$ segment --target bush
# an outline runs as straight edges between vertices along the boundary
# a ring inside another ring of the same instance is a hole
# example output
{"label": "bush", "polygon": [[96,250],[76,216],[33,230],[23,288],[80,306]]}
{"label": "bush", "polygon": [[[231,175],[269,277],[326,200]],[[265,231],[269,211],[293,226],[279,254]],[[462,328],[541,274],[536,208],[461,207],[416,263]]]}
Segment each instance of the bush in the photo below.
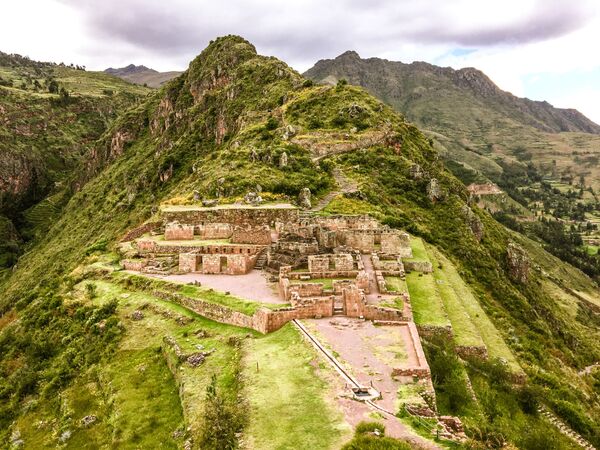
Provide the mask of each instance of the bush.
{"label": "bush", "polygon": [[95,284],[91,283],[86,283],[85,286],[86,295],[88,299],[92,300],[92,299],[96,298],[97,294],[97,288]]}
{"label": "bush", "polygon": [[265,126],[266,129],[271,131],[277,129],[279,125],[279,122],[275,118],[271,116],[267,121],[266,125]]}
{"label": "bush", "polygon": [[381,435],[385,435],[385,427],[382,423],[373,421],[371,422],[366,422],[364,421],[359,423],[356,427],[355,432],[357,434],[373,433],[377,430]]}

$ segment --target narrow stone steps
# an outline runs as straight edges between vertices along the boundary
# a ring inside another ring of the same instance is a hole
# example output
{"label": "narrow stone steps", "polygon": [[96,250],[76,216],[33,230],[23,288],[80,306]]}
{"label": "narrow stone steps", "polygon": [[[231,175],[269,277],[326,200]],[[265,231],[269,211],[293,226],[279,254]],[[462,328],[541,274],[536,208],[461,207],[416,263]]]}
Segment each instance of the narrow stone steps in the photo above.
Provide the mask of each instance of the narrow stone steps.
{"label": "narrow stone steps", "polygon": [[538,408],[538,412],[551,423],[564,435],[570,438],[583,448],[587,450],[596,450],[595,447],[579,434],[573,430],[560,419],[544,406],[543,405]]}

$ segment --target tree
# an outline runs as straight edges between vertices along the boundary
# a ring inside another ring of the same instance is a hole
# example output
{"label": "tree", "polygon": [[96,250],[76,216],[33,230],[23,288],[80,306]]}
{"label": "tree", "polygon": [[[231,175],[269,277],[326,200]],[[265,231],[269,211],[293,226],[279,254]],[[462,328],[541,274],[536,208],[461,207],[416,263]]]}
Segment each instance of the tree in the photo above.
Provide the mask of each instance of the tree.
{"label": "tree", "polygon": [[55,79],[53,79],[48,82],[48,91],[51,93],[58,93],[59,91],[59,86]]}

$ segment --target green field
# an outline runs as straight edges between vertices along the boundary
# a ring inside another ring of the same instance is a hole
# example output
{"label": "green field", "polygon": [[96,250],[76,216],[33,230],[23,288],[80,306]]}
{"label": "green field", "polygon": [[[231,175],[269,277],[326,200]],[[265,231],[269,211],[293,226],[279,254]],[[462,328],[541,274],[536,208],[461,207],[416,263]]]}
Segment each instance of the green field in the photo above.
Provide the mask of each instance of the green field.
{"label": "green field", "polygon": [[[437,252],[430,248],[430,254],[433,255],[432,260],[434,267],[434,271],[433,275],[446,312],[453,328],[454,339],[457,345],[464,346],[483,346],[484,344],[477,328],[473,323],[469,315],[466,311],[462,303],[463,300],[458,296],[449,278],[448,267],[450,263]],[[441,270],[438,265],[441,262],[443,265]]]}
{"label": "green field", "polygon": [[338,376],[328,372],[328,367],[320,363],[316,365],[315,352],[309,348],[296,329],[289,324],[278,331],[251,341],[245,349],[244,368],[244,377],[246,381],[246,390],[250,404],[250,423],[246,435],[250,443],[250,448],[263,449],[324,449],[339,448],[342,441],[350,438],[351,430],[333,404],[334,396],[329,392],[328,385],[319,375]]}
{"label": "green field", "polygon": [[417,325],[423,325],[443,326],[451,325],[445,311],[441,297],[437,289],[433,274],[424,274],[417,272],[412,272],[406,275],[406,280],[410,296],[414,320]]}

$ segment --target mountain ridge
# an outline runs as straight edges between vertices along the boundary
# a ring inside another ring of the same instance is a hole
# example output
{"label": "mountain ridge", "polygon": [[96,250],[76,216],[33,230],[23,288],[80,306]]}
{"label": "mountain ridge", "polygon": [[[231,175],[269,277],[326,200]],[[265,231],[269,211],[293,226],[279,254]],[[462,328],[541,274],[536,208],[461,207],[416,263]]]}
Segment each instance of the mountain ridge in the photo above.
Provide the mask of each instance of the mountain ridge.
{"label": "mountain ridge", "polygon": [[[356,51],[349,50],[332,59],[322,59],[316,62],[314,66],[304,73],[308,78],[317,79],[326,71],[337,70],[332,67],[338,65],[348,68],[346,63],[360,64],[375,64],[380,65],[387,64],[398,71],[397,76],[403,75],[399,69],[424,69],[436,75],[450,78],[457,87],[465,87],[470,89],[477,95],[483,97],[496,97],[507,106],[517,107],[523,113],[530,116],[525,122],[543,131],[557,132],[566,131],[582,131],[600,135],[600,126],[575,109],[571,108],[556,108],[546,101],[537,101],[518,97],[506,91],[501,90],[484,72],[473,67],[454,69],[450,67],[443,67],[421,61],[407,63],[374,57],[362,59]],[[356,72],[344,74],[350,77],[348,81],[352,83],[356,80],[364,79],[365,69]],[[365,85],[360,83],[353,84]]]}
{"label": "mountain ridge", "polygon": [[158,88],[173,78],[178,76],[183,72],[179,71],[174,71],[160,72],[142,65],[129,64],[128,66],[117,68],[107,68],[103,72],[135,84],[144,85],[154,88]]}

